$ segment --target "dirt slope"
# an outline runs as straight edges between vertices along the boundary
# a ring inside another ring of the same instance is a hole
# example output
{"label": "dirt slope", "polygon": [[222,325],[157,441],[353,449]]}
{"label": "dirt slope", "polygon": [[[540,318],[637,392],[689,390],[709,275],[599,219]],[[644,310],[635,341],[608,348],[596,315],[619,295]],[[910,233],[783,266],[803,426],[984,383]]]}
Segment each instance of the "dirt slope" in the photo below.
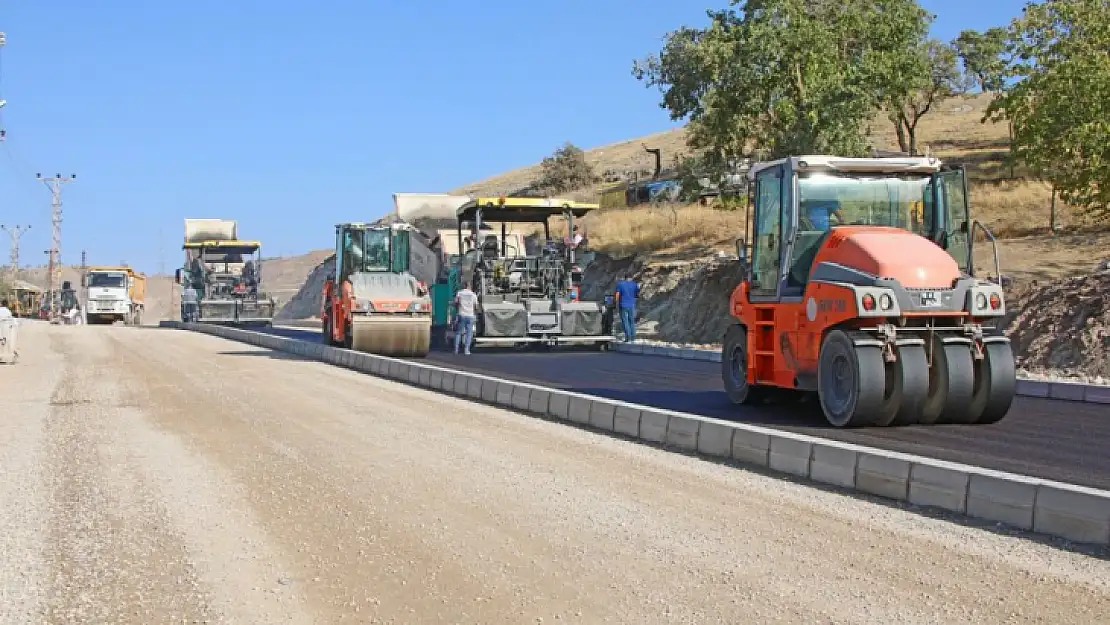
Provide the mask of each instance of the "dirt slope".
{"label": "dirt slope", "polygon": [[998,534],[659,450],[204,335],[166,330],[113,327],[78,328],[25,324],[21,362],[0,375],[0,415],[0,441],[0,622],[5,623],[525,623],[901,623],[1110,622],[1110,562],[1014,536]]}
{"label": "dirt slope", "polygon": [[1068,278],[1030,287],[1018,296],[1020,310],[1008,327],[1008,333],[1014,343],[1020,366],[1035,373],[1065,372],[1097,379],[1104,383],[1110,383],[1110,271],[1104,270],[1093,274]]}

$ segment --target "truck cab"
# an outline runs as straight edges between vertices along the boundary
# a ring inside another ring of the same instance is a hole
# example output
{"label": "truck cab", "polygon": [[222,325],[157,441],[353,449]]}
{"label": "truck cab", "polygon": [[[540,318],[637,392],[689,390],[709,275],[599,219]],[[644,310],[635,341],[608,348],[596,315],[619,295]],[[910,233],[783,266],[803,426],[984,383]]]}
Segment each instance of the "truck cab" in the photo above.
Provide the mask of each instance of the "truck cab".
{"label": "truck cab", "polygon": [[145,296],[145,276],[125,266],[116,267],[89,267],[82,280],[85,291],[86,313],[88,323],[111,323],[122,321],[129,325],[136,325],[141,322]]}

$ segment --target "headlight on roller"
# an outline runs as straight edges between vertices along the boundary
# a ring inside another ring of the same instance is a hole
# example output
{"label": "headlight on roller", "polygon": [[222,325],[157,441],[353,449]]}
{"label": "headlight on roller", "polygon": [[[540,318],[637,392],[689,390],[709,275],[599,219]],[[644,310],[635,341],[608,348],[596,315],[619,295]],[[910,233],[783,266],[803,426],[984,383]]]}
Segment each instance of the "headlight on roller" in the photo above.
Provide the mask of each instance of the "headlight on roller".
{"label": "headlight on roller", "polygon": [[408,312],[413,313],[417,313],[428,312],[430,309],[430,303],[423,301],[414,301],[410,303],[408,308]]}
{"label": "headlight on roller", "polygon": [[359,299],[355,299],[352,305],[352,310],[355,312],[366,313],[373,312],[374,308],[372,304],[369,300]]}

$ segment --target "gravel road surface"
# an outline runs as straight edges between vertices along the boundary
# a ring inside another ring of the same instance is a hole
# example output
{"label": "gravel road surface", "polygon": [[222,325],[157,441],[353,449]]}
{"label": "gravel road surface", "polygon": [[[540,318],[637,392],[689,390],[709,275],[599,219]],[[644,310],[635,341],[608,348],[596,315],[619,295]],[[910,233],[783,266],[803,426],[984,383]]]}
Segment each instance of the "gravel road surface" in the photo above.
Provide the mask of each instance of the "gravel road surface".
{"label": "gravel road surface", "polygon": [[644,623],[1088,623],[1110,623],[1110,562],[638,445],[207,336],[169,330],[116,327],[52,327],[30,322],[22,327],[20,363],[0,369],[0,624],[12,623]]}

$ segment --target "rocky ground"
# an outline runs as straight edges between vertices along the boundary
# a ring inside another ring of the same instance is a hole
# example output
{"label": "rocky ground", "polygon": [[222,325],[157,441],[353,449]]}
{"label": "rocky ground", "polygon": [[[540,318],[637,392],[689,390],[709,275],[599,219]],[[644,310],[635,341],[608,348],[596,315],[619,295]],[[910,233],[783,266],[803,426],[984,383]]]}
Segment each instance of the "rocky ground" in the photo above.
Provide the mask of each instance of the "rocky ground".
{"label": "rocky ground", "polygon": [[[1099,383],[1110,383],[1110,271],[1097,266],[1095,271],[1081,276],[1023,284],[1010,289],[1008,305],[1011,311],[1006,320],[1006,332],[1013,340],[1019,367],[1031,373],[1079,379]],[[678,344],[717,348],[730,320],[728,313],[729,294],[741,277],[737,262],[714,256],[692,261],[662,261],[647,263],[641,261],[601,259],[589,274],[585,292],[594,298],[611,289],[621,271],[629,269],[642,288],[641,331],[645,338]]]}
{"label": "rocky ground", "polygon": [[690,458],[204,335],[146,328],[50,326],[31,322],[21,326],[21,361],[0,374],[0,623],[555,623],[903,623],[1110,623],[1110,562],[1039,544]]}

